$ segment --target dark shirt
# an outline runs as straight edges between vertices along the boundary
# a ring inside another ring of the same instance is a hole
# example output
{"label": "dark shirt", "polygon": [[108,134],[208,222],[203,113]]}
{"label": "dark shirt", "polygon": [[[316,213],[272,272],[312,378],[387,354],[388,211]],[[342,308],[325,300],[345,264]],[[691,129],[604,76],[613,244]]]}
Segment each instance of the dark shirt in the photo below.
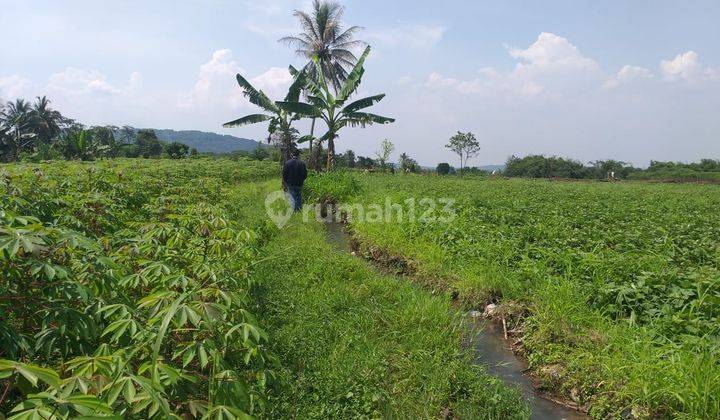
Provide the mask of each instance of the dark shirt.
{"label": "dark shirt", "polygon": [[292,158],[285,163],[283,169],[283,180],[286,185],[294,187],[302,187],[303,183],[307,176],[307,171],[306,164],[301,160],[297,158]]}

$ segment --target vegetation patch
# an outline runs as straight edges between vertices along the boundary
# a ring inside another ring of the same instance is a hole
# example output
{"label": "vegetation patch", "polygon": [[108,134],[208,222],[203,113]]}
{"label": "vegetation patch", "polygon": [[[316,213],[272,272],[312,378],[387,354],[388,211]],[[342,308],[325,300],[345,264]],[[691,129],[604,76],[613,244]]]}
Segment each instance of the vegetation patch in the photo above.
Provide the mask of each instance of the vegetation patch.
{"label": "vegetation patch", "polygon": [[423,278],[439,278],[449,282],[461,300],[481,306],[493,298],[519,302],[529,311],[519,335],[532,368],[542,376],[549,366],[563,366],[546,375],[545,387],[555,387],[563,396],[589,406],[595,416],[620,415],[629,411],[676,416],[717,417],[720,413],[720,401],[715,391],[720,385],[718,366],[718,309],[720,305],[717,242],[718,221],[712,210],[718,205],[715,185],[669,185],[634,183],[551,183],[543,181],[485,180],[420,176],[355,175],[361,188],[352,202],[365,203],[383,202],[389,196],[394,203],[403,203],[407,197],[455,197],[456,218],[450,223],[412,221],[385,223],[351,223],[353,231],[363,242],[413,262],[417,274]]}
{"label": "vegetation patch", "polygon": [[317,223],[305,224],[297,218],[271,240],[264,251],[275,258],[259,265],[254,275],[260,287],[257,298],[261,306],[259,311],[269,330],[272,349],[290,370],[289,388],[271,396],[272,415],[279,417],[376,417],[395,418],[399,417],[517,418],[527,417],[528,413],[519,396],[502,385],[499,380],[487,376],[480,367],[472,365],[467,354],[460,350],[461,331],[451,313],[448,297],[432,295],[393,278],[380,275],[361,261],[332,249],[325,243],[323,227]]}
{"label": "vegetation patch", "polygon": [[127,418],[194,416],[232,419],[264,413],[266,388],[275,382],[278,367],[274,355],[267,351],[267,335],[252,313],[250,270],[256,260],[265,229],[253,229],[260,219],[241,217],[234,203],[227,200],[258,189],[241,182],[275,173],[267,164],[201,160],[191,162],[118,160],[95,163],[58,163],[51,165],[19,165],[4,168],[0,209],[0,265],[3,275],[0,284],[0,376],[2,380],[0,410],[17,419],[120,415]]}

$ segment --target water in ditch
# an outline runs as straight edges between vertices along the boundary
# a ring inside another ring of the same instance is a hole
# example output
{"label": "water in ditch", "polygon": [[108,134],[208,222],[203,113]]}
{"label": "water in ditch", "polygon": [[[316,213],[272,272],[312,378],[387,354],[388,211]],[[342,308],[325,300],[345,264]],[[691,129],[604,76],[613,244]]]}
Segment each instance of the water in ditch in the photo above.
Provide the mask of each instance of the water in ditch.
{"label": "water in ditch", "polygon": [[[499,378],[506,384],[519,390],[528,403],[531,409],[531,419],[541,420],[560,419],[574,420],[587,418],[587,416],[560,404],[544,398],[538,394],[533,386],[532,381],[524,372],[527,366],[523,361],[517,358],[504,339],[503,333],[491,323],[477,320],[469,316],[468,322],[471,337],[469,343],[473,350],[475,362],[484,365],[488,373]],[[325,225],[327,242],[339,250],[350,253],[352,249],[350,238],[341,222],[327,221]]]}

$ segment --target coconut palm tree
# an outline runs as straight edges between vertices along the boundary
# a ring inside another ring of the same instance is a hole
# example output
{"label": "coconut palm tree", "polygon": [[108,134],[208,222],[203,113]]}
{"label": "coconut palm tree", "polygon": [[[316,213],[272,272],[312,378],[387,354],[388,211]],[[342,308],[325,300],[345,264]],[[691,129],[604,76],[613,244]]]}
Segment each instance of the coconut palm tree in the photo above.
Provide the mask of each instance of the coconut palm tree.
{"label": "coconut palm tree", "polygon": [[[334,2],[323,0],[313,0],[311,13],[297,10],[293,13],[302,27],[302,32],[296,35],[284,37],[279,41],[295,48],[296,53],[307,60],[304,70],[312,80],[319,82],[318,74],[321,73],[337,94],[343,81],[347,78],[348,72],[357,63],[357,59],[351,49],[363,46],[365,42],[353,39],[356,32],[362,28],[358,26],[352,26],[344,30],[341,20],[345,8]],[[318,164],[313,147],[313,140],[309,140],[310,164],[317,169]],[[315,124],[315,118],[312,119],[310,136],[314,136]],[[316,58],[320,62],[319,70],[314,62]]]}
{"label": "coconut palm tree", "polygon": [[[282,164],[289,159],[294,148],[297,137],[297,130],[292,127],[292,123],[302,117],[302,115],[280,108],[277,103],[268,98],[264,92],[255,88],[241,75],[237,73],[236,78],[243,91],[244,96],[252,103],[264,110],[266,113],[256,114],[251,114],[223,124],[225,128],[235,127],[268,121],[268,142],[273,141],[279,143],[282,156]],[[302,90],[306,82],[306,76],[304,72],[295,72],[293,81],[283,102],[288,103],[298,102]]]}
{"label": "coconut palm tree", "polygon": [[[352,26],[344,30],[341,20],[345,8],[332,1],[314,0],[311,13],[295,10],[294,15],[299,21],[303,29],[300,34],[284,37],[279,40],[297,49],[296,53],[309,61],[304,68],[311,80],[319,81],[318,76],[320,72],[337,93],[340,89],[342,83],[347,77],[349,71],[357,64],[357,59],[351,50],[366,44],[362,41],[353,39],[355,33],[362,28],[356,26]],[[317,57],[320,66],[315,65],[314,61]]]}
{"label": "coconut palm tree", "polygon": [[2,137],[2,144],[1,144],[3,156],[7,161],[16,161],[21,151],[25,149],[32,149],[36,136],[31,130],[32,127],[31,108],[29,103],[22,99],[18,98],[13,102],[8,102],[0,115],[4,128],[5,133]]}
{"label": "coconut palm tree", "polygon": [[67,119],[58,111],[49,107],[50,101],[46,96],[37,97],[30,111],[30,118],[31,130],[36,134],[38,143],[49,144],[53,138],[57,137],[61,132],[63,127],[73,121]]}
{"label": "coconut palm tree", "polygon": [[[327,124],[327,132],[317,139],[318,143],[327,141],[327,157],[326,170],[334,170],[335,142],[339,130],[346,126],[359,126],[363,128],[367,125],[393,123],[395,119],[361,111],[361,110],[369,107],[383,99],[385,95],[381,94],[360,99],[346,105],[349,98],[355,92],[361,81],[364,71],[363,64],[371,48],[368,46],[346,79],[342,84],[336,97],[332,94],[331,90],[320,69],[319,58],[314,61],[318,72],[319,82],[314,81],[308,77],[306,81],[306,87],[309,92],[308,97],[310,104],[298,101],[276,102],[277,107],[288,112],[308,117],[321,119]],[[300,143],[311,139],[311,136],[306,136],[297,141]],[[291,72],[296,75],[301,73],[291,67]]]}

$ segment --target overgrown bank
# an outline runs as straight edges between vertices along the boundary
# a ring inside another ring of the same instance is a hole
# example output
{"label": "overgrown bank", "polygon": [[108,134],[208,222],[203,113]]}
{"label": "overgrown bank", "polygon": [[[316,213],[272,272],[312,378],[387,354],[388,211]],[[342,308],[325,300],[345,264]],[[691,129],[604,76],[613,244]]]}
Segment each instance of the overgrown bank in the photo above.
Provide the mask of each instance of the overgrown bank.
{"label": "overgrown bank", "polygon": [[460,349],[461,333],[451,313],[447,296],[435,296],[389,277],[380,276],[365,264],[326,245],[322,226],[315,222],[303,223],[297,217],[276,235],[264,249],[269,259],[257,267],[254,275],[259,286],[260,314],[270,332],[272,349],[289,370],[288,386],[270,397],[269,405],[273,417],[314,418],[434,418],[452,416],[460,418],[524,418],[529,414],[517,393],[507,389],[496,379],[489,377],[478,367],[474,366]]}
{"label": "overgrown bank", "polygon": [[457,217],[450,223],[395,221],[351,222],[357,239],[367,246],[404,259],[420,277],[439,283],[458,294],[468,308],[477,308],[493,300],[520,302],[522,322],[514,332],[536,373],[545,379],[542,385],[590,408],[593,416],[642,415],[717,417],[720,412],[717,323],[720,300],[716,235],[719,223],[713,212],[720,198],[714,186],[626,184],[568,184],[518,180],[479,181],[431,177],[342,174],[314,177],[309,185],[316,197],[329,196],[340,202],[383,204],[388,197],[408,213],[407,198],[456,198]]}

